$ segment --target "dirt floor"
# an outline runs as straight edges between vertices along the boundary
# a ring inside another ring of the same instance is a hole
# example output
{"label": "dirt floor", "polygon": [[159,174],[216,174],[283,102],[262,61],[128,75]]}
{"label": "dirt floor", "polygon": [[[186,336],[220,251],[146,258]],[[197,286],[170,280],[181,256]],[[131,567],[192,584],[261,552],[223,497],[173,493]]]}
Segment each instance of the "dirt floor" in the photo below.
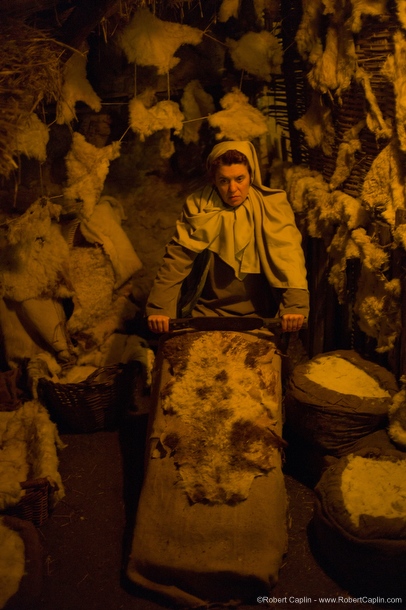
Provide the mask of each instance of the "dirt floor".
{"label": "dirt floor", "polygon": [[[138,496],[142,482],[144,443],[146,434],[147,414],[130,413],[123,418],[118,430],[96,432],[88,434],[61,434],[66,446],[60,453],[60,469],[65,486],[66,496],[57,506],[46,522],[39,529],[44,558],[44,569],[42,591],[39,599],[26,604],[21,601],[16,610],[160,610],[172,607],[168,602],[134,587],[125,579],[125,567],[131,541]],[[310,526],[314,503],[314,491],[287,472],[285,478],[290,502],[289,517],[289,549],[280,573],[280,580],[272,592],[274,601],[259,603],[253,606],[239,605],[240,610],[249,610],[263,606],[276,609],[313,608],[322,610],[338,604],[368,610],[379,608],[404,608],[402,603],[391,604],[377,603],[368,599],[358,602],[341,601],[343,597],[371,596],[369,591],[350,591],[332,575],[325,565],[318,563],[316,549],[312,552]],[[322,601],[322,597],[334,598],[330,602]],[[210,608],[221,607],[212,604]]]}

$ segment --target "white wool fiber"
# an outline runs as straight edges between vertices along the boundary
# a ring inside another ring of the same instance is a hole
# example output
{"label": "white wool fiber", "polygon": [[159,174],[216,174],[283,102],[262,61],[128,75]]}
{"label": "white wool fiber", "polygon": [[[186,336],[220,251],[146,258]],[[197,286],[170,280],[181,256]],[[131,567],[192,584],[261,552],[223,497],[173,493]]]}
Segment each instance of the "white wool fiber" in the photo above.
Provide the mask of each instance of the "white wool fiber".
{"label": "white wool fiber", "polygon": [[362,29],[363,23],[363,17],[369,15],[369,16],[378,17],[385,15],[386,11],[387,0],[351,0],[352,8],[352,13],[347,22],[348,25],[354,33],[358,33]]}
{"label": "white wool fiber", "polygon": [[146,99],[143,95],[132,99],[129,104],[129,122],[132,129],[135,133],[138,133],[142,142],[149,136],[158,131],[166,129],[173,129],[175,134],[179,135],[183,128],[183,124],[184,116],[177,103],[170,101],[161,101],[149,108],[146,107],[144,101]]}
{"label": "white wool fiber", "polygon": [[93,110],[97,112],[101,111],[101,100],[92,87],[87,78],[86,66],[87,62],[87,53],[81,53],[77,51],[69,58],[64,67],[64,82],[61,94],[61,98],[58,102],[56,111],[57,115],[56,120],[57,124],[70,124],[72,120],[77,119],[75,111],[76,102],[80,101],[85,103]]}
{"label": "white wool fiber", "polygon": [[338,228],[327,250],[332,262],[328,278],[329,284],[333,286],[337,295],[339,304],[345,304],[347,297],[347,260],[353,258],[360,258],[360,251],[351,237],[351,233],[343,223]]}
{"label": "white wool fiber", "polygon": [[389,418],[388,433],[390,437],[396,444],[401,446],[404,450],[406,447],[406,389],[403,387],[398,393],[393,396],[388,415]]}
{"label": "white wool fiber", "polygon": [[406,520],[406,460],[393,461],[388,459],[378,459],[350,455],[348,459],[348,463],[342,474],[341,489],[345,507],[354,526],[359,527],[362,523],[362,516],[382,517],[389,519]]}
{"label": "white wool fiber", "polygon": [[295,128],[303,132],[307,145],[311,148],[321,147],[323,153],[327,156],[332,156],[332,146],[334,142],[335,134],[331,109],[324,105],[322,97],[318,92],[313,92],[310,105],[305,114],[294,122]]}
{"label": "white wool fiber", "polygon": [[240,3],[241,0],[222,0],[222,2],[218,14],[218,21],[222,23],[227,22],[231,17],[238,18]]}
{"label": "white wool fiber", "polygon": [[165,74],[179,63],[180,59],[174,56],[179,47],[185,44],[197,45],[201,42],[203,34],[201,30],[185,25],[160,20],[146,8],[141,8],[135,12],[133,18],[119,37],[119,42],[129,61],[142,66],[156,66],[159,75]]}
{"label": "white wool fiber", "polygon": [[348,179],[356,162],[356,153],[360,151],[362,146],[359,137],[359,133],[365,125],[365,121],[363,119],[354,127],[346,131],[343,135],[343,139],[338,149],[335,169],[329,183],[330,189],[334,190]]}
{"label": "white wool fiber", "polygon": [[375,216],[379,213],[389,224],[394,231],[396,220],[396,211],[398,208],[405,209],[405,176],[404,163],[396,141],[392,140],[374,159],[364,181],[361,194],[363,203],[367,209]]}
{"label": "white wool fiber", "polygon": [[369,110],[367,114],[367,127],[375,134],[377,138],[390,139],[392,136],[392,128],[390,124],[386,122],[380,109],[375,95],[372,88],[370,76],[364,69],[358,67],[355,73],[355,80],[360,83],[364,89],[365,97],[369,105]]}
{"label": "white wool fiber", "polygon": [[369,221],[369,216],[360,199],[351,196],[343,192],[337,190],[332,193],[332,203],[337,212],[338,217],[343,221],[350,230],[358,228],[367,225]]}
{"label": "white wool fiber", "polygon": [[218,128],[219,132],[215,134],[217,140],[227,139],[239,141],[244,140],[252,140],[267,133],[268,127],[266,117],[257,109],[250,104],[247,97],[234,86],[231,92],[226,94],[220,101],[221,106],[225,109],[209,116],[208,121],[213,128]]}
{"label": "white wool fiber", "polygon": [[28,479],[47,478],[54,487],[53,500],[54,504],[64,496],[64,487],[58,469],[59,461],[57,455],[57,449],[63,446],[54,423],[50,419],[47,411],[36,399],[25,403],[15,411],[0,414],[0,439],[1,449],[0,472],[0,508],[17,504],[23,494],[20,484]]}
{"label": "white wool fiber", "polygon": [[399,147],[402,152],[406,152],[406,129],[405,125],[406,119],[406,78],[405,74],[406,70],[406,39],[401,31],[397,31],[394,35],[394,55],[389,55],[383,67],[382,72],[393,84],[395,95],[396,125],[396,129],[399,142]]}
{"label": "white wool fiber", "polygon": [[4,608],[10,598],[18,592],[21,580],[25,572],[25,548],[24,543],[20,535],[5,525],[2,518],[0,518],[0,608]]}
{"label": "white wool fiber", "polygon": [[353,313],[357,314],[359,328],[368,336],[377,339],[376,351],[381,354],[393,348],[402,328],[400,298],[401,290],[400,281],[396,278],[390,281],[386,280],[383,275],[379,275],[364,265],[361,270]]}
{"label": "white wool fiber", "polygon": [[389,258],[388,254],[378,243],[373,241],[364,228],[357,228],[352,233],[352,238],[359,247],[362,253],[362,261],[364,266],[372,271],[378,272],[379,271],[388,264]]}
{"label": "white wool fiber", "polygon": [[365,371],[346,359],[335,355],[330,355],[326,356],[320,356],[310,362],[306,371],[305,376],[312,381],[326,388],[340,393],[344,395],[353,395],[363,397],[390,398],[390,393],[386,390],[370,375]]}
{"label": "white wool fiber", "polygon": [[328,91],[333,91],[338,88],[337,70],[338,56],[338,29],[335,27],[328,27],[326,37],[325,47],[322,54],[317,59],[308,74],[308,79],[312,88],[324,94]]}
{"label": "white wool fiber", "polygon": [[404,30],[405,28],[406,30],[406,0],[396,0],[396,10],[398,18]]}
{"label": "white wool fiber", "polygon": [[199,131],[203,121],[199,119],[215,112],[215,107],[213,97],[204,90],[200,82],[196,79],[189,82],[184,89],[181,101],[181,105],[185,120],[182,131],[180,135],[184,142],[188,144],[192,142],[197,143],[199,140]]}
{"label": "white wool fiber", "polygon": [[44,162],[47,156],[46,149],[49,139],[49,127],[43,123],[35,113],[31,113],[20,117],[18,121],[14,145],[13,155],[24,154],[26,157],[38,159],[39,161]]}
{"label": "white wool fiber", "polygon": [[68,177],[67,180],[68,185],[64,192],[65,199],[81,202],[80,216],[86,219],[90,217],[93,212],[95,206],[99,200],[109,170],[110,162],[120,156],[120,142],[115,142],[102,148],[98,148],[87,142],[84,136],[78,132],[74,132],[71,149],[65,157]]}
{"label": "white wool fiber", "polygon": [[7,236],[9,245],[4,248],[0,260],[0,283],[3,295],[14,301],[21,302],[31,298],[59,296],[63,297],[70,296],[68,272],[68,258],[69,254],[66,242],[61,233],[60,227],[55,221],[59,216],[61,207],[43,198],[33,203],[23,215],[9,222]]}
{"label": "white wool fiber", "polygon": [[254,32],[249,32],[245,34],[238,40],[226,39],[226,43],[229,47],[230,55],[236,69],[243,70],[256,77],[265,81],[270,82],[273,74],[281,74],[281,69],[283,54],[281,45],[276,37],[270,32],[264,30],[258,33]]}
{"label": "white wool fiber", "polygon": [[320,34],[321,28],[321,21],[324,11],[323,0],[302,0],[302,17],[295,39],[298,50],[303,59],[308,60],[310,64],[315,64],[318,58],[320,58],[323,52],[323,47]]}

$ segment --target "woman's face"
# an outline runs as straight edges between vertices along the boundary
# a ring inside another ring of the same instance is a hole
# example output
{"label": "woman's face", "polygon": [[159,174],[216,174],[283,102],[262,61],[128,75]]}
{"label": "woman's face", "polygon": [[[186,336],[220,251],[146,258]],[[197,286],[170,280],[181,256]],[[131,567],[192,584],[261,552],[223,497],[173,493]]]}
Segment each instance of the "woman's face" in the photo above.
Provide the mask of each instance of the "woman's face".
{"label": "woman's face", "polygon": [[225,203],[233,207],[237,207],[244,202],[248,194],[251,182],[251,178],[249,168],[243,164],[235,164],[231,165],[220,165],[216,172],[214,183],[224,203]]}

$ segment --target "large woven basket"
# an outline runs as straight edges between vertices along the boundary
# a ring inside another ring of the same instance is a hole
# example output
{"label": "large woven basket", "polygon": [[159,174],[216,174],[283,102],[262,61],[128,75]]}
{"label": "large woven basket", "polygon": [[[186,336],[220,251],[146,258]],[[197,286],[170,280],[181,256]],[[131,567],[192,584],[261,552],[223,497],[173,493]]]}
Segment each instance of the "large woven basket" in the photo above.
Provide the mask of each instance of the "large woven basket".
{"label": "large woven basket", "polygon": [[131,403],[136,367],[136,363],[118,364],[99,368],[82,382],[76,383],[56,383],[46,378],[40,378],[38,385],[38,397],[48,409],[51,417],[57,423],[61,431],[76,432],[92,432],[105,429],[114,429],[117,425],[123,411]]}
{"label": "large woven basket", "polygon": [[25,490],[25,494],[16,505],[10,507],[5,510],[4,514],[19,518],[33,523],[36,527],[40,527],[48,518],[53,505],[52,498],[54,492],[57,488],[51,484],[47,478],[40,478],[38,479],[28,480],[20,484],[23,490]]}

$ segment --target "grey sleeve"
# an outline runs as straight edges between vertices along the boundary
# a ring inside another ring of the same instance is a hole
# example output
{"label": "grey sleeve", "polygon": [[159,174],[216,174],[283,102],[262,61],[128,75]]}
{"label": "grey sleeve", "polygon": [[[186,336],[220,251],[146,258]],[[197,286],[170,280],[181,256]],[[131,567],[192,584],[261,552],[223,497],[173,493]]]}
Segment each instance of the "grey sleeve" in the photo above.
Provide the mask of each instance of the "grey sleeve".
{"label": "grey sleeve", "polygon": [[185,279],[191,272],[197,253],[185,248],[172,240],[167,246],[162,265],[158,271],[146,305],[146,315],[163,315],[173,318],[177,318],[177,307],[182,284]]}
{"label": "grey sleeve", "polygon": [[287,288],[282,291],[281,299],[279,309],[279,315],[288,314],[301,314],[308,318],[309,312],[309,293],[307,290],[295,288]]}

